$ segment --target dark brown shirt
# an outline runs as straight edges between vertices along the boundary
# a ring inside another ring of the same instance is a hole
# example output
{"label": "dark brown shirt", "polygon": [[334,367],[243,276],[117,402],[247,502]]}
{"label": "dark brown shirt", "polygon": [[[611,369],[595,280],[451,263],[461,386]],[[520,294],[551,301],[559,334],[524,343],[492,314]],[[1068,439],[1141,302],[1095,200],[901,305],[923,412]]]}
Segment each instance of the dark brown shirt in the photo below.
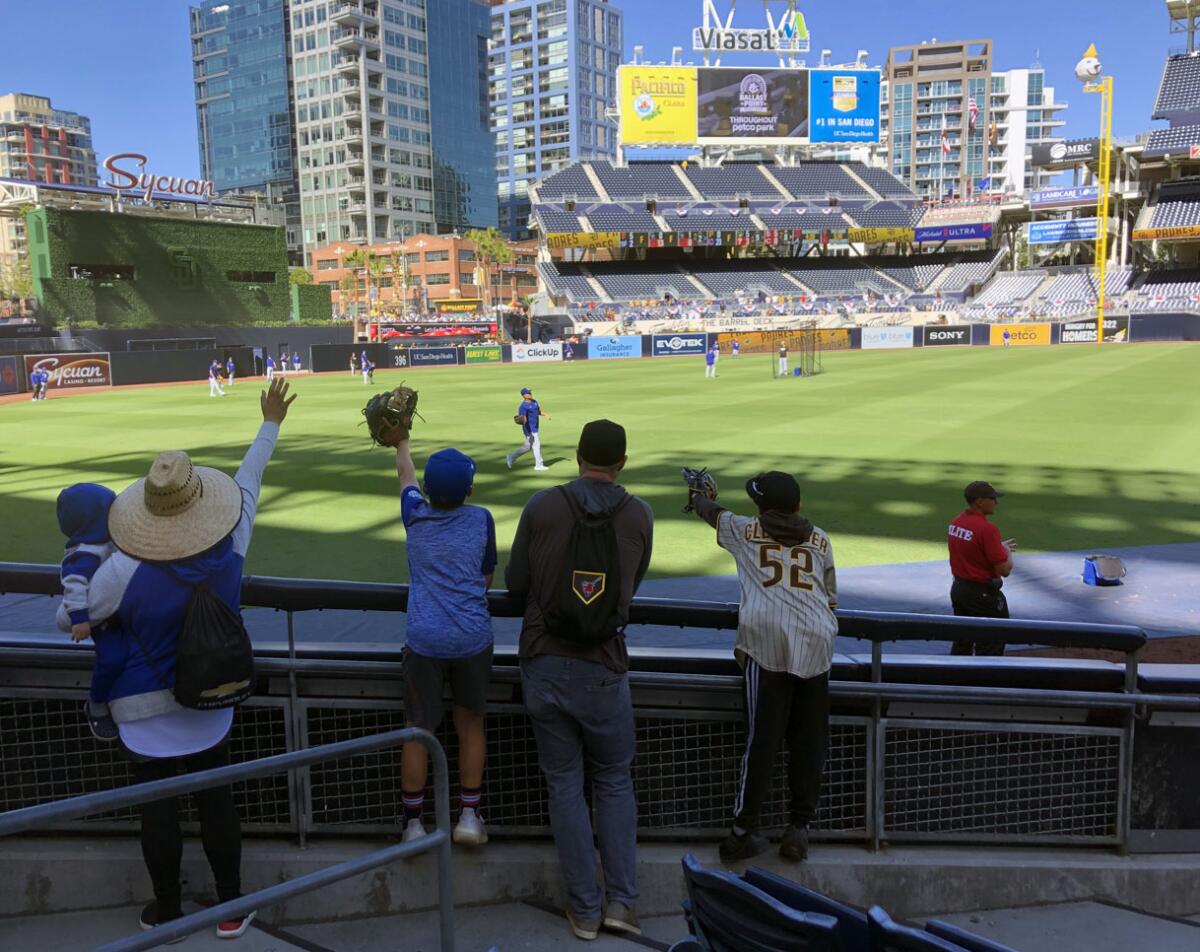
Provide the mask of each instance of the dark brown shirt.
{"label": "dark brown shirt", "polygon": [[[546,633],[542,607],[558,596],[554,588],[561,583],[562,569],[574,522],[570,506],[557,487],[534,494],[522,513],[506,570],[506,585],[513,594],[525,597],[526,606],[518,656],[523,659],[549,654],[601,663],[619,674],[628,671],[628,655],[623,637],[617,636],[596,649],[580,649]],[[649,505],[635,496],[613,518],[620,554],[620,608],[625,613],[648,567],[652,552],[653,514]],[[604,480],[580,477],[564,487],[584,511],[599,514],[615,511],[629,494],[621,486]]]}

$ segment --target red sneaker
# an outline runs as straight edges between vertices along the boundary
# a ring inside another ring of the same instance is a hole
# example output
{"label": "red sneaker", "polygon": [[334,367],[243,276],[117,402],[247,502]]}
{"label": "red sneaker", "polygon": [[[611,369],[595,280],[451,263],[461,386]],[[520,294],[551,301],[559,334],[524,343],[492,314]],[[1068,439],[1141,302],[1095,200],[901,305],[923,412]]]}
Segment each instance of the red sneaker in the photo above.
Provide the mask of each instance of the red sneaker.
{"label": "red sneaker", "polygon": [[219,939],[235,939],[243,935],[249,927],[257,912],[252,911],[243,917],[220,922],[216,928],[216,934]]}

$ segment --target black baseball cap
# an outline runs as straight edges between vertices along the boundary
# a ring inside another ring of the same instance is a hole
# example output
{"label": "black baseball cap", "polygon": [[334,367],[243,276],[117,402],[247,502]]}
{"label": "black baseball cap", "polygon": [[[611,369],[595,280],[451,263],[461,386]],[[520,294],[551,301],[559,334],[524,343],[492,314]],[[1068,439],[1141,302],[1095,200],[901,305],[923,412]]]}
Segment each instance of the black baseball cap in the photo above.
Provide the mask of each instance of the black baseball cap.
{"label": "black baseball cap", "polygon": [[578,446],[579,456],[587,462],[597,466],[612,466],[622,461],[626,454],[626,432],[621,425],[606,419],[587,422],[581,433]]}
{"label": "black baseball cap", "polygon": [[795,478],[789,474],[778,471],[767,471],[752,477],[746,484],[746,491],[750,499],[763,510],[773,510],[788,513],[796,511],[801,501],[800,487]]}
{"label": "black baseball cap", "polygon": [[997,499],[1005,494],[998,491],[989,483],[985,481],[974,481],[967,485],[964,491],[965,500],[969,504],[980,498],[988,498]]}

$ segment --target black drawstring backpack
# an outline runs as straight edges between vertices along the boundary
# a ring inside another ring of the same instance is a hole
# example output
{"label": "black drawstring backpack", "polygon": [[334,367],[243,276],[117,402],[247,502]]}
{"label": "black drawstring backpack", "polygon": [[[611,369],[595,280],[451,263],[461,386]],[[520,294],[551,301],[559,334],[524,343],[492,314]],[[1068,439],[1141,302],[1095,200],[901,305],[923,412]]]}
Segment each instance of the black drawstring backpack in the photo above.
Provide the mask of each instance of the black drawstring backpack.
{"label": "black drawstring backpack", "polygon": [[180,706],[198,710],[211,710],[235,706],[250,697],[254,688],[254,661],[251,643],[240,613],[230,607],[204,582],[193,590],[186,610],[176,649],[176,679],[174,694]]}

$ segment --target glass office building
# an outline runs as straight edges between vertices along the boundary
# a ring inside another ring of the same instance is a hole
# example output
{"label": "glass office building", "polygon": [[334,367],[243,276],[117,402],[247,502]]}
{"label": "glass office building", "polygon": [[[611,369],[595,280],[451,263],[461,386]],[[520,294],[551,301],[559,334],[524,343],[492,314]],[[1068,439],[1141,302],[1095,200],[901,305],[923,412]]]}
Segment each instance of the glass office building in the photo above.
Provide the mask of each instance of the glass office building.
{"label": "glass office building", "polygon": [[616,75],[623,48],[623,12],[606,0],[492,0],[491,47],[489,66],[489,91],[498,183],[500,229],[513,239],[527,237],[530,208],[528,186],[551,172],[579,159],[616,157],[617,125],[608,115],[617,103]]}

